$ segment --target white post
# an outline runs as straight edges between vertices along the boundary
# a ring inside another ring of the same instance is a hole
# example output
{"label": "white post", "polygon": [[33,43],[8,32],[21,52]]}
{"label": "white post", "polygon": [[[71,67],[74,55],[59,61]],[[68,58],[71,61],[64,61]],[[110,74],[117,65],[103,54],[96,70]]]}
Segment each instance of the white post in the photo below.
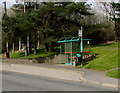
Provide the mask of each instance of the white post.
{"label": "white post", "polygon": [[83,28],[81,26],[81,52],[83,52],[83,34],[82,36],[83,32]]}
{"label": "white post", "polygon": [[83,34],[82,36],[83,32],[82,33],[83,29],[81,26],[81,29],[78,30],[78,36],[82,37],[81,38],[80,48],[80,52],[84,51],[83,50]]}

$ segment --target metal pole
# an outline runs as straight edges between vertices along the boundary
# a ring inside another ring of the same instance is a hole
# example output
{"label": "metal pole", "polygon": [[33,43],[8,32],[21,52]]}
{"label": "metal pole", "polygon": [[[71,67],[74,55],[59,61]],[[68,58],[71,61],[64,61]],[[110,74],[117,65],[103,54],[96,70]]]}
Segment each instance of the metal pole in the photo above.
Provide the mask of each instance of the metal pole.
{"label": "metal pole", "polygon": [[81,61],[81,67],[82,65],[82,57],[83,53],[82,55],[83,49],[83,34],[82,36],[83,32],[82,34],[83,29],[82,26],[80,30],[79,28],[79,35],[81,38],[80,42],[81,40],[80,45],[80,53],[81,57],[77,59],[79,60],[77,61]]}
{"label": "metal pole", "polygon": [[83,34],[82,36],[83,32],[82,34],[83,28],[81,26],[81,54],[83,51]]}
{"label": "metal pole", "polygon": [[83,32],[82,33],[83,29],[81,26],[81,29],[78,30],[78,36],[81,37],[80,48],[80,52],[84,51],[83,50],[83,34],[82,36]]}
{"label": "metal pole", "polygon": [[72,62],[72,58],[73,60],[72,55],[72,41],[71,44],[71,64]]}
{"label": "metal pole", "polygon": [[64,56],[65,62],[64,63],[68,62],[67,61],[67,60],[66,56],[67,58],[66,53],[66,43],[64,43],[65,52],[64,50],[65,54],[65,58]]}
{"label": "metal pole", "polygon": [[60,44],[60,64],[62,64],[62,44]]}

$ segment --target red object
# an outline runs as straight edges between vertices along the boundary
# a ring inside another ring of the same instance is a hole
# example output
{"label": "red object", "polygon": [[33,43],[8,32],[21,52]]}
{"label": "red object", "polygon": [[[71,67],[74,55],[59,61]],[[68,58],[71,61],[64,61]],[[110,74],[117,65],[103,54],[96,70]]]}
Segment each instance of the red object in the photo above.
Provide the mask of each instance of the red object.
{"label": "red object", "polygon": [[24,50],[17,50],[19,51],[15,51],[14,53],[22,52]]}
{"label": "red object", "polygon": [[5,57],[8,58],[9,58],[9,53],[7,52],[5,52]]}
{"label": "red object", "polygon": [[90,53],[90,51],[84,51],[81,53]]}
{"label": "red object", "polygon": [[71,52],[64,52],[67,54],[73,53]]}

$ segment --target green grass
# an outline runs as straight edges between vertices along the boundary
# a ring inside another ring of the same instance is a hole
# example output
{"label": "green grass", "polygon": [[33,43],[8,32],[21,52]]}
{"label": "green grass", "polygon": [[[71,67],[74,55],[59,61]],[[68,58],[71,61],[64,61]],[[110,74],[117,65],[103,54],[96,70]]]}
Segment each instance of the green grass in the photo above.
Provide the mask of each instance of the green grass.
{"label": "green grass", "polygon": [[92,50],[92,54],[93,53],[99,54],[96,56],[98,57],[93,60],[89,61],[89,63],[88,64],[83,66],[83,68],[91,69],[102,70],[108,70],[113,68],[117,68],[119,66],[120,68],[120,64],[118,64],[118,48],[117,50],[118,46],[118,43],[114,42],[115,43],[104,45],[100,45],[92,47],[91,52]]}
{"label": "green grass", "polygon": [[[42,57],[51,56],[59,53],[57,52],[59,51],[54,52],[50,52],[46,53],[44,48],[40,48],[42,49],[38,49],[38,53],[36,54],[34,54],[34,50],[33,49],[32,53],[27,56],[25,56],[25,51],[21,52],[14,53],[10,52],[10,58],[37,58]],[[5,58],[5,55],[4,57],[5,54],[1,54],[0,56],[1,58]],[[57,51],[58,49],[57,47],[57,49],[55,48]]]}
{"label": "green grass", "polygon": [[0,58],[3,58],[3,54],[0,54]]}
{"label": "green grass", "polygon": [[10,56],[10,58],[20,58],[25,56],[25,52],[12,53],[11,51]]}
{"label": "green grass", "polygon": [[57,53],[55,52],[51,52],[47,53],[37,54],[31,54],[27,56],[21,57],[22,58],[37,58],[42,57],[51,56]]}
{"label": "green grass", "polygon": [[[10,58],[20,58],[25,56],[25,53],[24,52],[20,52],[16,53],[10,52]],[[5,54],[4,53],[0,55],[0,58],[5,58]]]}
{"label": "green grass", "polygon": [[113,78],[120,78],[120,69],[115,69],[117,70],[114,70],[106,72],[106,75]]}
{"label": "green grass", "polygon": [[95,59],[88,62],[88,64],[84,65],[82,68],[90,69],[101,70],[106,71],[106,74],[107,76],[115,78],[120,78],[120,70],[118,71],[119,70],[108,71],[107,73],[106,69],[107,70],[115,68],[120,67],[120,64],[118,62],[118,46],[119,44],[115,42],[111,44],[101,45],[92,46],[92,50],[91,48],[92,53],[98,54],[97,55]]}

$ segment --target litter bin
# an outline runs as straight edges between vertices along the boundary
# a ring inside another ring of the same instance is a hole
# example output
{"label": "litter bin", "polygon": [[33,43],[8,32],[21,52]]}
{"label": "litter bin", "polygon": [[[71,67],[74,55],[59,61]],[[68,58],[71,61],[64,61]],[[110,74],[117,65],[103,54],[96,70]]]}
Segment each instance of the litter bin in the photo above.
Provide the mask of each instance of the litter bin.
{"label": "litter bin", "polygon": [[9,52],[5,52],[5,57],[8,58],[9,58]]}

